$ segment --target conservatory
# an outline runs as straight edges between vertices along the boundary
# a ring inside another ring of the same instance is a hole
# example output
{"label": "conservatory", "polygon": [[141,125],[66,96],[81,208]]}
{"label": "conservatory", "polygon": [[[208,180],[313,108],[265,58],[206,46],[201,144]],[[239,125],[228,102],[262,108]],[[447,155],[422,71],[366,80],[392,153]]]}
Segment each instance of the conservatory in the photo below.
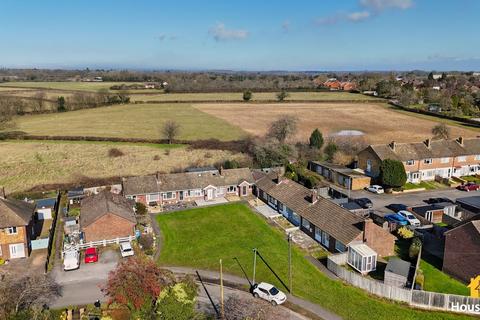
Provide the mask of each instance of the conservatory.
{"label": "conservatory", "polygon": [[364,243],[354,244],[348,247],[348,254],[347,263],[353,268],[359,272],[363,274],[367,274],[372,271],[376,270],[377,258],[377,253],[365,244]]}

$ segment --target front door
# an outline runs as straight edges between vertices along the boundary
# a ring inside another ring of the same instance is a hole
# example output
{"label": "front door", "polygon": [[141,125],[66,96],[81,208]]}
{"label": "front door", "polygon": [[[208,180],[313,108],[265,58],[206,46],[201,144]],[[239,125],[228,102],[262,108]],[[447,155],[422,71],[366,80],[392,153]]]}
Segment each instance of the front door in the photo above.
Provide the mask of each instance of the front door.
{"label": "front door", "polygon": [[247,195],[247,186],[242,186],[242,195],[245,196]]}
{"label": "front door", "polygon": [[179,199],[180,201],[184,200],[184,191],[180,191],[179,194]]}
{"label": "front door", "polygon": [[213,189],[209,188],[211,189],[207,189],[207,200],[212,200],[213,198]]}
{"label": "front door", "polygon": [[10,244],[9,246],[10,254],[10,258],[12,259],[17,258],[21,258],[25,257],[25,248],[23,243],[19,243],[21,244]]}

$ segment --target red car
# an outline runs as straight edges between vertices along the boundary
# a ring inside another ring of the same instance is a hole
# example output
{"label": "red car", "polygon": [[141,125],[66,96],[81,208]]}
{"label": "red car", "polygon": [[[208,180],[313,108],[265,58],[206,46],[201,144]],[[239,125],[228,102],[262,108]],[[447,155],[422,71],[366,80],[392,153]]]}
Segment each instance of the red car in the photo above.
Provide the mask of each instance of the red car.
{"label": "red car", "polygon": [[98,261],[98,252],[97,248],[93,247],[92,247],[85,249],[85,258],[84,262],[87,263],[93,263]]}
{"label": "red car", "polygon": [[461,185],[457,187],[458,190],[469,191],[476,191],[480,189],[480,185],[477,184],[472,182],[468,182],[468,183]]}

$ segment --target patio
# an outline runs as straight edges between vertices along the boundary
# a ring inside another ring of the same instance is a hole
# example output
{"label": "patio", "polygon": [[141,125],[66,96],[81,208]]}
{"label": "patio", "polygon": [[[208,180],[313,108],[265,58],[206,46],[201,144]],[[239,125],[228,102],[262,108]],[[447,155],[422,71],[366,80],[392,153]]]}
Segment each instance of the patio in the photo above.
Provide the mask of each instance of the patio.
{"label": "patio", "polygon": [[223,197],[219,197],[211,200],[206,200],[202,199],[198,200],[195,200],[195,204],[200,207],[203,206],[213,205],[220,204],[228,203],[228,200]]}

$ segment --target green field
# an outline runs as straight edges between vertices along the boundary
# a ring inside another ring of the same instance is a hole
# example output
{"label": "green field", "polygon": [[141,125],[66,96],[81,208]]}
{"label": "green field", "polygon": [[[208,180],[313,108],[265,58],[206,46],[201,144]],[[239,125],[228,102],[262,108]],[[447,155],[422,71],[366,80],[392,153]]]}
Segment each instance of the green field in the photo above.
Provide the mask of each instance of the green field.
{"label": "green field", "polygon": [[[252,275],[252,248],[256,248],[287,284],[288,265],[287,267],[288,246],[283,233],[273,229],[263,220],[243,204],[229,204],[190,210],[157,216],[163,236],[163,240],[159,262],[161,265],[186,266],[202,269],[219,270],[218,260],[222,259],[225,272],[243,276],[241,270],[233,259],[235,256],[242,264],[248,275]],[[415,310],[405,306],[372,297],[361,290],[330,279],[304,258],[303,253],[295,248],[292,253],[293,285],[294,294],[323,306],[345,319],[371,320],[376,319],[405,320],[412,319],[467,319],[467,317],[450,314]],[[286,290],[258,258],[257,281],[265,281],[273,283],[281,289]]]}
{"label": "green field", "polygon": [[[140,94],[132,95],[131,98],[134,101],[243,101],[243,93],[229,92],[231,93],[177,93],[155,94],[150,95]],[[374,100],[377,98],[359,94],[344,92],[291,92],[289,97],[285,100],[290,101],[308,100],[315,101],[330,101],[332,100],[345,101],[356,100],[354,101],[370,100]],[[276,100],[276,92],[257,92],[253,93],[252,101],[257,101]]]}
{"label": "green field", "polygon": [[[95,92],[101,89],[109,89],[111,86],[116,85],[124,84],[128,85],[132,84],[136,84],[138,82],[71,82],[7,82],[5,83],[0,83],[0,87],[21,88],[49,89],[54,90],[63,90],[86,91]],[[144,90],[133,90],[133,92],[160,92],[161,90],[152,89]]]}
{"label": "green field", "polygon": [[461,295],[469,296],[470,292],[466,285],[451,277],[441,271],[431,264],[422,259],[420,263],[420,268],[423,272],[424,276],[424,290],[428,291]]}
{"label": "green field", "polygon": [[160,131],[166,120],[174,120],[181,125],[178,139],[193,140],[214,138],[225,141],[239,139],[246,135],[243,130],[230,124],[226,121],[207,114],[186,104],[129,104],[74,111],[61,113],[21,116],[15,119],[16,129],[30,134],[37,135],[89,136],[135,138],[145,138],[154,139],[163,138]]}

